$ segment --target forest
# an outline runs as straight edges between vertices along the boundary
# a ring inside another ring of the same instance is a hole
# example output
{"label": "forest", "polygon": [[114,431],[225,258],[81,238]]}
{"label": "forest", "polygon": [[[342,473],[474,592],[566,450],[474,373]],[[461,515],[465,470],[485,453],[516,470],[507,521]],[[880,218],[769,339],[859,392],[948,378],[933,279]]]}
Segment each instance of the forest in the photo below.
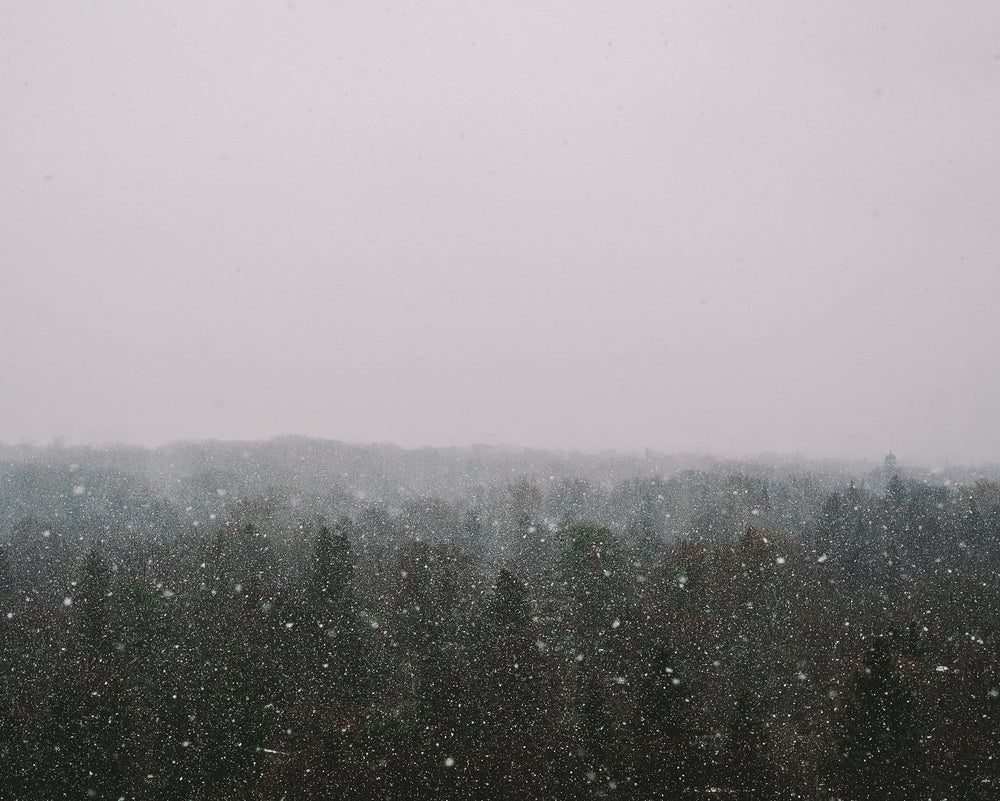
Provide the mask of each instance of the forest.
{"label": "forest", "polygon": [[693,456],[562,453],[486,447],[418,450],[281,437],[267,442],[184,442],[157,449],[0,445],[0,797],[14,799],[636,799],[721,797],[745,799],[996,799],[1000,791],[1000,467],[948,467],[932,471],[896,459],[849,462],[770,457],[738,462]]}

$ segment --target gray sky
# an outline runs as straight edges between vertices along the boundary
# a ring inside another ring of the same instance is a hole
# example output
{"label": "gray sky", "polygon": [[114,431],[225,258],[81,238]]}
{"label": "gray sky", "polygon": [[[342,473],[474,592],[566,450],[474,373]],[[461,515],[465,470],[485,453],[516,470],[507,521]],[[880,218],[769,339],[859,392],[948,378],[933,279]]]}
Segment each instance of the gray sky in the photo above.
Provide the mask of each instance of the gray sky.
{"label": "gray sky", "polygon": [[52,2],[6,3],[0,15],[0,440],[163,443],[178,438],[257,438],[287,433],[408,445],[494,443],[583,448],[698,450],[736,455],[765,451],[879,457],[891,448],[904,460],[1000,460],[1000,3],[585,2]]}

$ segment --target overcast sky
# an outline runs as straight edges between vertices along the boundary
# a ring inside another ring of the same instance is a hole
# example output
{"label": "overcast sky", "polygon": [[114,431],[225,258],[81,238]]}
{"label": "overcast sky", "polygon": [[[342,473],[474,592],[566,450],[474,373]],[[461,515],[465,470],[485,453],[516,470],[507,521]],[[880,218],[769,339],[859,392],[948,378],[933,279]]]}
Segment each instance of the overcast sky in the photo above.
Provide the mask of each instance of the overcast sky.
{"label": "overcast sky", "polygon": [[589,449],[697,450],[730,455],[775,452],[879,458],[892,448],[904,460],[1000,460],[1000,3],[984,2],[433,2],[45,2],[5,3],[0,20],[0,441],[131,442],[154,445],[181,438],[259,438],[288,433],[411,446],[486,443]]}

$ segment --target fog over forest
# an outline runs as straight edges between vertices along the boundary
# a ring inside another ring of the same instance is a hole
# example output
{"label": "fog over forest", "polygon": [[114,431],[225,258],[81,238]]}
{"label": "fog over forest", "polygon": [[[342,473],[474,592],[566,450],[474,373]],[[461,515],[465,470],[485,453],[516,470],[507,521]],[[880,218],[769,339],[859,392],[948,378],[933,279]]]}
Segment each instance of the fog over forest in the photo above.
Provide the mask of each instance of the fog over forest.
{"label": "fog over forest", "polygon": [[1000,5],[996,1],[837,3],[636,0],[624,3],[419,2],[29,1],[0,9],[0,784],[0,800],[587,799],[709,798],[914,801],[1000,798],[1000,106]]}
{"label": "fog over forest", "polygon": [[723,794],[744,799],[994,798],[1000,778],[995,752],[1000,720],[1000,465],[929,470],[889,454],[877,462],[781,460],[725,461],[695,456],[593,454],[490,447],[416,450],[289,437],[266,441],[177,443],[157,449],[0,446],[0,779],[10,798],[276,799],[391,798],[665,798]]}

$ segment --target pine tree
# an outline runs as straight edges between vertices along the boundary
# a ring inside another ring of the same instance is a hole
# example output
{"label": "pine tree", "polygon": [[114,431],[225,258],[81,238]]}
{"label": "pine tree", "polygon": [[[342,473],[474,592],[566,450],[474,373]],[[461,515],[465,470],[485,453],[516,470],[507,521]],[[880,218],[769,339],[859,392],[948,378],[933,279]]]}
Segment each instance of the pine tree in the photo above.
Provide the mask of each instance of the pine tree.
{"label": "pine tree", "polygon": [[94,545],[85,558],[82,569],[82,574],[75,603],[87,643],[97,647],[103,641],[107,626],[107,610],[111,584],[111,571],[99,548]]}
{"label": "pine tree", "polygon": [[343,626],[350,615],[354,603],[353,592],[354,569],[350,545],[342,523],[331,530],[326,524],[320,527],[317,537],[313,556],[309,588],[310,599],[326,622],[335,626]]}
{"label": "pine tree", "polygon": [[835,725],[837,752],[830,783],[840,788],[849,799],[883,799],[887,801],[906,801],[913,798],[919,785],[918,775],[921,763],[915,698],[904,683],[885,639],[879,638],[867,652],[861,668],[854,678],[850,692]]}

